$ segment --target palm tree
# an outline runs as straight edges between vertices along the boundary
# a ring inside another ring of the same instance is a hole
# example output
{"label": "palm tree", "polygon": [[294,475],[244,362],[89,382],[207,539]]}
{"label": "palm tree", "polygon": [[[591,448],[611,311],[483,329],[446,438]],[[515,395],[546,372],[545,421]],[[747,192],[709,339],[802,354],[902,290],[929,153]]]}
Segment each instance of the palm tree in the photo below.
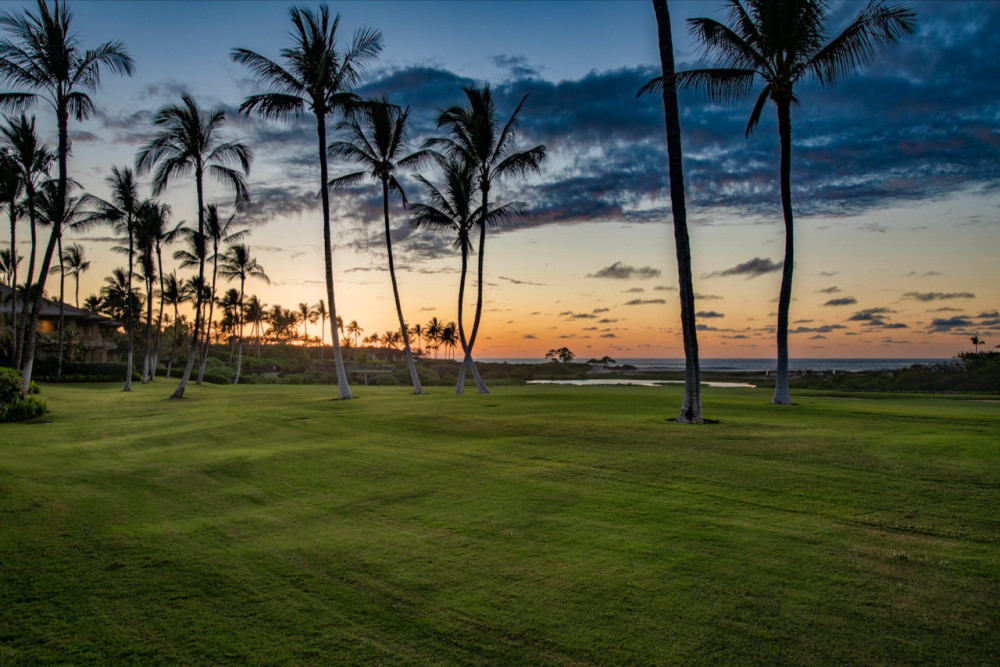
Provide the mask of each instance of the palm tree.
{"label": "palm tree", "polygon": [[[91,50],[81,50],[78,38],[70,30],[72,16],[63,3],[55,2],[51,11],[44,0],[38,0],[38,14],[26,10],[18,13],[0,12],[0,24],[13,37],[0,39],[0,81],[21,88],[21,92],[0,93],[0,110],[20,110],[34,103],[40,95],[55,110],[58,139],[58,210],[64,211],[69,180],[68,171],[68,156],[70,148],[68,120],[71,113],[79,122],[89,117],[95,108],[88,94],[100,88],[102,67],[114,73],[132,75],[132,60],[120,41],[106,42]],[[40,285],[34,296],[31,321],[26,330],[23,358],[22,380],[24,392],[28,390],[31,379],[41,300],[56,244],[62,232],[61,216],[53,226],[39,272]]]}
{"label": "palm tree", "polygon": [[179,281],[175,270],[161,279],[161,306],[165,304],[173,307],[173,333],[165,375],[169,379],[171,371],[176,349],[178,329],[180,318],[178,310],[181,303],[186,302],[186,296]]}
{"label": "palm tree", "polygon": [[[915,30],[915,13],[905,6],[887,6],[883,0],[869,0],[844,31],[828,40],[829,4],[820,0],[787,0],[780,2],[760,0],[729,0],[729,26],[709,18],[688,19],[691,29],[713,61],[713,67],[677,73],[677,84],[704,90],[713,102],[728,103],[747,98],[758,78],[764,84],[751,113],[746,129],[747,137],[753,132],[768,101],[773,102],[777,111],[780,148],[779,180],[785,229],[785,250],[777,318],[777,367],[775,393],[771,403],[787,405],[791,402],[788,380],[788,328],[794,260],[793,215],[790,190],[791,132],[791,107],[800,103],[794,89],[802,81],[815,78],[822,85],[830,85],[873,61],[884,49]],[[647,83],[640,92],[658,89],[662,81],[658,78]]]}
{"label": "palm tree", "polygon": [[[220,127],[225,120],[225,113],[221,108],[204,113],[187,93],[181,95],[181,104],[164,107],[158,111],[153,123],[160,131],[136,156],[137,171],[142,175],[157,166],[152,182],[154,196],[161,195],[173,177],[193,173],[196,187],[198,218],[197,232],[203,240],[206,235],[205,223],[204,178],[206,172],[234,191],[236,209],[242,209],[250,203],[245,177],[249,170],[253,152],[242,142],[222,141],[219,135]],[[201,294],[199,289],[196,303],[194,332],[185,370],[172,398],[182,398],[192,371],[201,331]],[[199,261],[198,285],[205,285],[204,252]]]}
{"label": "palm tree", "polygon": [[105,283],[100,290],[100,295],[102,302],[102,310],[115,320],[126,320],[130,313],[140,312],[142,299],[136,290],[129,290],[128,285],[127,271],[119,266],[112,270],[111,275],[105,278]]}
{"label": "palm tree", "polygon": [[325,335],[325,322],[329,315],[326,308],[325,301],[321,298],[313,307],[314,310],[321,322],[320,349],[320,358],[323,359],[325,342],[324,343]]}
{"label": "palm tree", "polygon": [[255,337],[257,357],[260,358],[261,335],[262,324],[265,319],[265,305],[260,301],[256,295],[250,295],[246,300],[243,316],[245,321],[252,325],[252,333]]}
{"label": "palm tree", "polygon": [[446,350],[450,350],[451,358],[454,358],[454,351],[458,342],[456,336],[457,330],[457,326],[455,322],[450,322],[442,327],[440,337],[441,344],[445,346]]}
{"label": "palm tree", "polygon": [[[455,245],[460,249],[462,264],[458,297],[458,334],[464,351],[468,346],[464,325],[465,288],[467,276],[468,258],[472,248],[471,231],[481,218],[479,208],[474,209],[476,198],[476,182],[474,169],[468,163],[447,157],[442,163],[446,185],[444,193],[422,176],[416,177],[424,186],[430,204],[418,203],[411,206],[413,216],[411,223],[416,227],[426,227],[451,231],[456,236]],[[493,209],[487,216],[487,225],[496,226],[501,221],[522,213],[522,203],[514,202]],[[470,367],[478,386],[483,383],[477,368],[473,362]]]}
{"label": "palm tree", "polygon": [[338,125],[338,130],[347,134],[348,139],[331,143],[329,150],[330,156],[343,158],[360,166],[364,170],[332,179],[330,186],[336,189],[357,183],[369,176],[381,184],[382,190],[385,237],[390,275],[396,310],[406,358],[415,394],[423,394],[410,346],[400,301],[392,247],[389,211],[389,192],[397,194],[405,206],[407,202],[403,188],[395,177],[398,170],[416,166],[427,157],[427,152],[418,152],[402,157],[407,141],[409,108],[401,109],[384,99],[370,102],[355,112],[352,117]]}
{"label": "palm tree", "polygon": [[[293,46],[280,51],[285,67],[248,49],[234,49],[231,53],[232,60],[247,66],[256,77],[258,84],[271,91],[247,97],[239,109],[248,116],[252,113],[271,119],[299,117],[307,108],[316,118],[320,167],[320,191],[322,210],[327,297],[332,320],[337,316],[334,296],[331,235],[330,226],[327,156],[326,118],[338,109],[342,111],[357,105],[360,99],[350,91],[358,82],[364,67],[382,51],[382,36],[379,31],[368,28],[358,29],[346,51],[337,47],[338,15],[331,21],[327,5],[321,5],[316,12],[293,7],[290,12],[294,29],[292,33]],[[352,398],[342,357],[337,331],[333,330],[333,346],[338,378],[339,397],[343,400]]]}
{"label": "palm tree", "polygon": [[360,334],[364,332],[364,328],[360,326],[356,319],[346,325],[346,331],[349,336],[353,337],[354,343],[355,346],[359,345],[360,340],[359,338]]}
{"label": "palm tree", "polygon": [[208,314],[205,340],[203,344],[202,353],[196,384],[202,384],[208,356],[209,343],[208,330],[212,324],[216,294],[216,284],[220,254],[219,249],[222,243],[230,244],[242,240],[250,233],[248,229],[236,230],[234,221],[235,214],[231,215],[226,221],[222,222],[216,205],[212,204],[207,206],[206,225],[206,231],[207,239],[211,240],[213,249],[212,254],[212,279],[210,289],[209,310]]}
{"label": "palm tree", "polygon": [[243,342],[244,306],[244,295],[245,283],[248,278],[256,278],[271,283],[263,268],[250,253],[250,249],[246,244],[236,243],[229,248],[223,258],[223,262],[219,269],[222,276],[228,281],[238,278],[240,282],[238,297],[237,319],[238,335],[238,346],[237,366],[234,378],[233,384],[238,384],[241,373]]}
{"label": "palm tree", "polygon": [[985,345],[985,341],[976,334],[970,338],[970,342],[972,342],[974,346],[974,350],[977,355],[980,353],[978,349],[980,345]]}
{"label": "palm tree", "polygon": [[410,326],[409,331],[409,335],[415,339],[417,343],[418,347],[418,354],[422,354],[422,336],[424,331],[423,326],[419,323]]}
{"label": "palm tree", "polygon": [[439,341],[443,325],[438,319],[437,317],[434,317],[427,323],[424,335],[429,347],[433,347],[435,351],[435,358],[437,358],[438,342]]}
{"label": "palm tree", "polygon": [[[473,328],[464,351],[463,363],[459,373],[456,393],[463,393],[466,368],[474,364],[472,354],[480,323],[483,303],[483,274],[487,220],[491,188],[506,178],[538,171],[546,155],[546,146],[539,145],[525,151],[517,152],[514,145],[518,117],[528,97],[523,97],[508,120],[498,133],[496,108],[489,85],[480,88],[469,86],[463,88],[468,102],[467,106],[454,106],[442,112],[438,121],[438,128],[446,128],[452,136],[429,139],[424,146],[442,152],[454,160],[467,163],[475,170],[480,199],[478,278],[477,304]],[[477,380],[479,393],[489,393],[481,378]]]}
{"label": "palm tree", "polygon": [[[128,270],[127,275],[127,290],[131,292],[134,272],[135,242],[137,219],[141,202],[138,192],[138,188],[133,171],[127,167],[122,168],[112,167],[111,175],[105,179],[111,191],[111,197],[108,202],[92,195],[85,195],[85,201],[96,209],[91,217],[92,221],[110,225],[113,231],[127,239]],[[136,319],[129,313],[127,319],[128,346],[125,383],[123,391],[127,392],[131,390],[134,348],[134,332],[131,325]],[[132,305],[129,300],[126,305]]]}
{"label": "palm tree", "polygon": [[666,84],[661,86],[664,106],[671,203],[679,281],[679,291],[681,310],[682,333],[685,353],[685,391],[680,414],[675,420],[680,423],[703,423],[700,389],[700,372],[690,246],[686,215],[686,205],[683,179],[680,122],[669,10],[665,0],[652,0],[657,26],[662,81]]}
{"label": "palm tree", "polygon": [[[54,156],[47,146],[39,142],[36,132],[34,117],[30,121],[22,113],[18,119],[9,118],[0,128],[0,139],[8,150],[9,159],[4,164],[8,182],[16,178],[17,184],[9,182],[5,187],[5,199],[11,213],[12,245],[16,247],[16,219],[18,211],[26,211],[28,215],[31,246],[28,259],[26,285],[35,282],[35,264],[37,252],[37,221],[36,209],[37,191],[40,187],[43,177],[47,177]],[[22,316],[19,327],[15,327],[15,338],[17,342],[13,362],[15,367],[20,367],[29,315],[30,299],[26,299],[22,305]],[[23,205],[18,205],[10,197],[16,198],[24,193]]]}
{"label": "palm tree", "polygon": [[311,305],[305,302],[300,302],[297,307],[297,316],[299,320],[303,325],[303,339],[308,346],[308,341],[307,324],[316,322],[318,318],[318,314]]}
{"label": "palm tree", "polygon": [[184,222],[179,222],[172,228],[168,229],[168,221],[171,210],[170,205],[160,204],[150,201],[149,206],[143,207],[143,226],[153,243],[156,256],[156,272],[159,277],[160,287],[160,301],[157,319],[156,340],[152,347],[153,351],[151,362],[152,378],[155,378],[155,370],[158,364],[161,334],[163,329],[164,289],[164,274],[162,260],[162,252],[165,246],[172,244],[182,233]]}
{"label": "palm tree", "polygon": [[7,254],[5,258],[0,258],[3,272],[11,289],[11,311],[10,328],[12,332],[11,343],[11,362],[15,359],[18,339],[17,328],[17,301],[14,287],[17,283],[17,266],[22,258],[18,255],[15,260],[16,250],[16,230],[19,213],[18,201],[23,187],[17,163],[10,151],[5,148],[0,150],[0,205],[6,205],[10,222],[11,234],[10,249],[0,251]]}
{"label": "palm tree", "polygon": [[89,270],[91,263],[85,256],[85,250],[82,245],[75,243],[66,246],[62,255],[62,263],[69,275],[73,277],[75,281],[75,305],[79,309],[79,282],[80,274]]}

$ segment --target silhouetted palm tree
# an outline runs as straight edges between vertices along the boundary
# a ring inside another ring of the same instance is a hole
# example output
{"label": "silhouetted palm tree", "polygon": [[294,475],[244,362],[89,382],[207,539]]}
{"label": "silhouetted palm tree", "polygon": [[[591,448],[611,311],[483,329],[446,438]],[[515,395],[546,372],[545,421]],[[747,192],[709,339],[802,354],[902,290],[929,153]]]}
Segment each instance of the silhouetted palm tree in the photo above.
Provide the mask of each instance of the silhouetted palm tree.
{"label": "silhouetted palm tree", "polygon": [[233,384],[238,384],[241,373],[243,342],[244,304],[244,293],[245,283],[248,278],[253,278],[263,280],[269,284],[270,280],[257,260],[251,256],[249,246],[237,242],[229,248],[223,258],[223,262],[220,268],[220,273],[228,282],[238,278],[240,282],[238,297],[237,324],[238,330],[238,347],[237,366],[234,378]]}
{"label": "silhouetted palm tree", "polygon": [[303,339],[308,346],[308,338],[307,327],[308,323],[315,323],[318,318],[318,314],[311,305],[306,302],[300,302],[297,307],[297,311],[296,313],[299,320],[303,325]]}
{"label": "silhouetted palm tree", "polygon": [[653,4],[657,27],[662,79],[662,97],[664,106],[671,203],[678,273],[683,343],[685,352],[685,391],[680,413],[676,420],[681,423],[703,423],[700,389],[700,373],[690,245],[686,216],[686,205],[683,178],[681,136],[670,17],[666,0],[653,0]]}
{"label": "silhouetted palm tree", "polygon": [[[127,167],[122,168],[112,167],[111,175],[105,179],[111,191],[110,200],[104,200],[92,195],[85,195],[84,199],[88,205],[92,206],[96,209],[91,218],[95,223],[109,224],[115,233],[127,240],[126,252],[128,257],[127,272],[127,290],[131,293],[134,271],[136,225],[141,201],[133,171]],[[138,319],[132,314],[128,314],[126,319],[127,327],[128,345],[125,382],[123,391],[130,392],[134,355],[134,332],[131,325]],[[126,301],[126,307],[131,306],[131,301]]]}
{"label": "silhouetted palm tree", "polygon": [[175,271],[164,277],[161,283],[161,304],[165,304],[173,308],[173,332],[168,360],[165,373],[165,377],[169,378],[172,370],[172,365],[176,351],[178,328],[180,322],[179,309],[179,305],[185,301],[186,297],[183,291]]}
{"label": "silhouetted palm tree", "polygon": [[[34,117],[30,121],[22,113],[19,118],[8,118],[0,127],[0,139],[8,150],[9,161],[4,162],[8,180],[16,177],[17,183],[8,183],[5,187],[5,198],[10,212],[14,212],[15,216],[11,218],[12,246],[16,248],[16,219],[18,211],[27,212],[29,221],[30,247],[25,284],[36,283],[35,266],[38,245],[36,208],[37,192],[44,178],[47,178],[54,156],[47,146],[39,141],[36,133]],[[21,319],[15,330],[14,367],[21,367],[26,329],[30,315],[31,299],[26,299],[21,305]],[[9,197],[18,198],[23,192],[24,198],[20,205],[15,204]],[[15,308],[17,299],[14,294]]]}
{"label": "silhouetted palm tree", "polygon": [[[316,121],[319,147],[320,177],[327,296],[331,319],[337,316],[334,294],[331,235],[329,213],[326,118],[338,110],[350,109],[361,101],[351,90],[358,83],[363,67],[382,51],[382,37],[379,31],[368,28],[357,30],[348,49],[341,50],[337,44],[339,15],[331,20],[327,6],[321,5],[316,12],[293,7],[290,12],[294,29],[291,35],[294,45],[281,51],[284,66],[248,49],[234,49],[231,53],[232,60],[247,66],[256,77],[258,84],[271,91],[247,97],[240,108],[241,112],[275,119],[299,117],[307,110],[313,113]],[[333,344],[340,400],[352,398],[343,363],[337,331],[333,329]]]}
{"label": "silhouetted palm tree", "polygon": [[405,355],[415,393],[423,394],[408,339],[407,328],[401,307],[392,246],[389,212],[389,194],[395,193],[406,203],[405,192],[395,176],[398,170],[415,167],[428,156],[424,151],[403,156],[408,139],[407,121],[410,108],[401,109],[384,99],[368,103],[362,108],[357,110],[350,119],[339,124],[337,129],[347,135],[347,139],[331,143],[329,149],[330,156],[345,159],[359,166],[364,170],[333,179],[329,185],[335,189],[355,184],[369,177],[380,183],[382,188],[385,237],[390,275],[394,298]]}
{"label": "silhouetted palm tree", "polygon": [[[25,10],[17,13],[0,12],[0,27],[4,27],[12,38],[0,37],[0,80],[24,91],[0,93],[0,110],[20,110],[34,103],[40,95],[55,110],[58,139],[58,210],[65,211],[68,183],[68,156],[70,148],[68,121],[71,114],[79,121],[88,118],[94,110],[94,105],[87,93],[95,91],[100,87],[102,67],[114,73],[132,75],[132,61],[121,42],[106,42],[91,50],[81,50],[78,37],[71,32],[71,15],[64,3],[55,2],[52,11],[44,0],[39,0],[37,14]],[[57,242],[62,232],[61,216],[53,226],[39,272],[39,286],[34,298],[31,320],[26,329],[23,359],[22,380],[24,391],[28,390],[31,381],[39,311],[46,278]]]}
{"label": "silhouetted palm tree", "polygon": [[324,300],[320,299],[313,307],[321,322],[320,349],[320,358],[323,360],[325,343],[324,341],[325,337],[325,322],[329,316]]}
{"label": "silhouetted palm tree", "polygon": [[257,357],[260,358],[261,335],[262,324],[265,318],[265,305],[260,301],[256,295],[251,295],[246,300],[243,314],[245,321],[252,325],[252,333],[255,337]]}
{"label": "silhouetted palm tree", "polygon": [[171,244],[179,238],[182,233],[184,222],[179,222],[172,228],[168,228],[168,221],[171,210],[170,206],[166,204],[158,204],[151,201],[149,206],[144,208],[144,227],[152,240],[156,257],[156,272],[159,278],[160,286],[160,300],[157,319],[156,332],[156,338],[152,347],[153,351],[151,366],[152,373],[151,378],[155,378],[155,370],[158,364],[160,341],[162,331],[164,302],[163,296],[165,275],[163,271],[162,254],[164,247]]}
{"label": "silhouetted palm tree", "polygon": [[17,282],[17,268],[21,259],[19,255],[15,258],[17,239],[16,229],[18,218],[20,214],[18,202],[23,187],[17,162],[6,147],[0,149],[0,205],[6,206],[8,211],[11,232],[10,237],[10,248],[0,251],[7,254],[6,258],[0,260],[3,266],[2,271],[7,278],[8,285],[11,289],[10,325],[11,335],[11,352],[10,359],[16,368],[15,360],[16,355],[18,335],[17,330],[17,303],[15,286]]}
{"label": "silhouetted palm tree", "polygon": [[66,246],[63,255],[63,263],[67,272],[75,279],[75,304],[79,309],[79,278],[82,273],[88,271],[91,266],[91,262],[86,259],[84,246],[76,243]]}
{"label": "silhouetted palm tree", "polygon": [[212,324],[216,299],[216,287],[218,268],[218,262],[221,256],[219,250],[222,243],[228,244],[240,241],[251,233],[246,229],[238,230],[234,221],[235,214],[230,216],[224,223],[220,217],[217,206],[213,204],[207,207],[205,226],[207,240],[212,242],[212,278],[210,286],[210,295],[206,331],[196,384],[202,384],[208,356],[209,342],[208,331]]}
{"label": "silhouetted palm tree", "polygon": [[[450,136],[429,139],[424,146],[444,153],[453,159],[468,163],[475,171],[480,198],[480,227],[477,306],[473,327],[458,378],[456,393],[463,393],[466,368],[474,363],[472,354],[480,323],[483,303],[483,273],[487,219],[491,189],[507,178],[539,171],[547,152],[543,144],[521,152],[515,150],[517,118],[528,98],[525,94],[504,126],[499,129],[495,103],[489,85],[479,88],[468,86],[463,88],[467,98],[467,105],[451,107],[440,114],[437,127],[447,129]],[[479,378],[478,387],[480,393],[489,393],[485,385]]]}
{"label": "silhouetted palm tree", "polygon": [[[464,352],[468,347],[468,339],[465,332],[464,321],[465,289],[468,270],[468,256],[472,250],[471,231],[481,221],[481,211],[476,207],[476,178],[474,169],[467,163],[446,157],[442,163],[446,185],[444,193],[422,176],[416,177],[424,186],[429,202],[413,204],[410,208],[413,215],[411,222],[416,228],[425,227],[448,230],[455,235],[454,245],[459,248],[462,262],[458,295],[458,333]],[[522,203],[514,202],[493,209],[486,217],[487,225],[494,226],[513,216],[522,214]],[[469,366],[478,385],[484,385],[473,360]]]}
{"label": "silhouetted palm tree", "polygon": [[[241,209],[250,203],[245,176],[249,170],[253,154],[244,143],[232,141],[222,141],[218,133],[226,115],[221,108],[204,113],[188,94],[183,94],[181,104],[164,107],[158,111],[153,123],[160,131],[137,155],[137,170],[141,175],[156,167],[152,182],[154,196],[162,194],[172,178],[193,172],[196,187],[198,218],[197,232],[203,240],[206,236],[203,180],[207,173],[234,190],[236,208]],[[182,398],[192,372],[201,332],[201,302],[199,289],[194,327],[194,333],[185,370],[172,398]],[[198,285],[205,285],[204,256],[203,252],[199,262]]]}
{"label": "silhouetted palm tree", "polygon": [[[751,113],[746,130],[747,135],[753,132],[768,101],[773,102],[777,111],[780,146],[780,190],[786,237],[777,321],[777,373],[773,404],[791,403],[788,381],[788,327],[794,260],[793,215],[790,191],[791,107],[800,103],[794,89],[805,79],[816,79],[823,85],[830,85],[873,61],[884,49],[915,30],[915,13],[905,6],[887,6],[883,0],[869,0],[844,31],[828,40],[829,4],[818,0],[746,0],[745,6],[738,0],[729,0],[729,26],[709,18],[689,19],[691,30],[714,61],[714,67],[677,73],[679,85],[703,89],[714,102],[728,103],[747,98],[758,80],[764,84]],[[646,84],[641,92],[659,88],[659,78]]]}

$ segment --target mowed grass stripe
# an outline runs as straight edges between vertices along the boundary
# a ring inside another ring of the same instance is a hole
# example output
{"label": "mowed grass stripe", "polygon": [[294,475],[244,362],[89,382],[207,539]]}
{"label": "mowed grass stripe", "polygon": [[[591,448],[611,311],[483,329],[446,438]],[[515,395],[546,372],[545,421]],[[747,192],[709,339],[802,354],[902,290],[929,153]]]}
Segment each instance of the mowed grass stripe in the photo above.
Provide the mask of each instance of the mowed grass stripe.
{"label": "mowed grass stripe", "polygon": [[191,387],[185,401],[168,402],[165,382],[123,394],[118,386],[45,386],[50,425],[5,425],[0,450],[0,550],[6,604],[0,608],[0,659],[6,662],[276,663],[293,662],[448,664],[658,664],[673,662],[895,663],[921,661],[980,664],[993,658],[1000,614],[998,405],[930,397],[845,400],[804,393],[790,409],[768,406],[766,391],[709,389],[705,413],[721,423],[687,428],[669,422],[681,400],[678,387],[501,387],[488,396],[455,397],[444,387],[416,397],[403,388],[358,387],[359,399],[340,403],[332,388],[311,386]]}

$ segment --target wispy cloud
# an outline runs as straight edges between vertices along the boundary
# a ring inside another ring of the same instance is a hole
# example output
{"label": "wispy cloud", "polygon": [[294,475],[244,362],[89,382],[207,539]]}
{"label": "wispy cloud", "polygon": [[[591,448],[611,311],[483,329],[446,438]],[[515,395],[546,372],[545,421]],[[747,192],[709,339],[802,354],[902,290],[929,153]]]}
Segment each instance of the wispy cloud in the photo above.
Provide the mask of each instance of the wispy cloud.
{"label": "wispy cloud", "polygon": [[734,276],[745,276],[748,278],[758,277],[763,275],[781,270],[784,262],[774,262],[768,258],[762,258],[756,257],[745,262],[724,270],[712,272],[703,276],[704,278]]}
{"label": "wispy cloud", "polygon": [[651,267],[635,267],[627,265],[620,261],[616,261],[611,265],[603,268],[586,276],[591,278],[628,279],[634,278],[647,279],[660,277],[662,270]]}

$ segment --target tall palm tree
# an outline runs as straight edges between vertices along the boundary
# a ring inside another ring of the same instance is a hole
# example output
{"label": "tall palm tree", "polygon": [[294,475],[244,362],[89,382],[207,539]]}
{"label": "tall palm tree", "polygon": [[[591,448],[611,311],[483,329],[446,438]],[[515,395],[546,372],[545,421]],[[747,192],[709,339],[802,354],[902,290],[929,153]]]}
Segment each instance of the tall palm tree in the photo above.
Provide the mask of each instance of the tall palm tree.
{"label": "tall palm tree", "polygon": [[425,328],[425,340],[427,341],[428,347],[433,347],[435,351],[435,359],[437,356],[438,344],[443,326],[444,326],[435,315],[427,324]]}
{"label": "tall palm tree", "polygon": [[256,295],[250,295],[246,300],[243,316],[246,322],[252,325],[251,331],[255,338],[255,343],[258,360],[260,357],[261,335],[261,328],[265,318],[265,305],[260,301]]}
{"label": "tall palm tree", "polygon": [[[12,188],[8,185],[6,195],[16,197],[23,193],[24,199],[20,206],[7,201],[11,211],[26,211],[28,215],[30,239],[26,284],[35,283],[35,265],[38,245],[36,208],[37,192],[48,175],[54,156],[49,148],[40,142],[36,134],[34,117],[29,121],[23,113],[17,118],[9,118],[0,127],[0,140],[9,151],[10,161],[6,163],[6,169],[15,171],[19,184]],[[18,344],[15,349],[14,366],[20,368],[29,314],[30,299],[26,299],[21,307],[22,316],[15,335]],[[15,241],[16,216],[12,220],[12,246]],[[8,172],[8,179],[15,175]]]}
{"label": "tall palm tree", "polygon": [[666,0],[652,0],[657,26],[659,53],[662,76],[662,96],[664,107],[671,203],[678,273],[683,343],[685,352],[685,390],[680,413],[676,420],[680,423],[703,423],[700,387],[700,373],[690,245],[686,216],[686,206],[683,175],[681,136],[670,17]]}
{"label": "tall palm tree", "polygon": [[[161,195],[173,178],[190,173],[194,176],[197,200],[198,222],[197,232],[203,240],[206,236],[204,190],[204,176],[209,174],[234,191],[236,209],[241,209],[249,205],[250,200],[245,179],[252,160],[252,152],[244,143],[233,141],[222,141],[219,130],[225,119],[225,113],[221,108],[206,112],[201,110],[191,96],[185,93],[181,97],[181,104],[166,106],[158,111],[152,124],[160,131],[136,156],[137,173],[144,174],[156,167],[152,183],[154,196]],[[194,333],[184,373],[171,398],[182,398],[192,371],[201,331],[201,290],[198,290],[195,313]],[[203,253],[199,263],[198,285],[205,285],[205,261]]]}
{"label": "tall palm tree", "polygon": [[238,384],[241,373],[243,342],[244,306],[244,297],[245,283],[248,278],[253,278],[262,280],[269,284],[270,280],[263,268],[256,259],[251,256],[250,249],[246,244],[236,243],[229,248],[223,258],[223,262],[220,268],[221,275],[228,281],[238,278],[240,282],[238,297],[237,322],[238,332],[238,346],[237,366],[234,378],[233,384]]}
{"label": "tall palm tree", "polygon": [[[458,298],[458,332],[463,351],[469,347],[464,325],[465,288],[468,270],[468,257],[472,249],[471,232],[480,219],[480,211],[476,207],[476,181],[474,168],[463,161],[447,158],[443,162],[445,186],[443,192],[422,176],[416,177],[424,186],[429,203],[418,203],[411,206],[412,217],[411,222],[417,228],[424,227],[447,230],[455,235],[454,245],[459,248],[462,262]],[[493,226],[510,217],[523,214],[520,201],[493,208],[487,216],[487,224]],[[472,362],[470,367],[478,386],[483,383],[476,365]]]}
{"label": "tall palm tree", "polygon": [[394,298],[405,355],[414,388],[414,393],[423,394],[410,346],[407,328],[401,306],[392,247],[389,211],[389,194],[393,193],[399,196],[405,206],[407,202],[403,189],[396,177],[398,170],[415,167],[428,156],[425,151],[403,156],[407,142],[409,109],[391,105],[384,98],[378,101],[370,102],[353,114],[351,118],[339,124],[337,129],[347,135],[347,139],[332,142],[328,150],[331,156],[345,159],[360,166],[363,170],[332,179],[330,186],[336,189],[355,184],[368,177],[380,183],[382,190],[385,237],[390,275]]}
{"label": "tall palm tree", "polygon": [[[515,142],[518,117],[528,97],[523,97],[508,120],[499,131],[496,107],[489,84],[481,88],[467,86],[463,88],[467,98],[467,106],[454,106],[442,112],[438,121],[438,129],[446,128],[450,136],[429,139],[425,144],[427,148],[442,152],[452,159],[468,163],[475,170],[480,200],[478,278],[477,304],[473,327],[466,346],[455,393],[463,393],[466,368],[474,364],[472,354],[480,323],[483,303],[483,273],[487,222],[491,189],[505,179],[539,171],[546,154],[545,145],[539,145],[524,151],[515,151]],[[489,393],[484,383],[477,379],[479,393]]]}
{"label": "tall palm tree", "polygon": [[[382,34],[376,30],[365,27],[356,31],[349,47],[342,49],[338,46],[339,15],[331,20],[328,7],[322,4],[316,12],[294,7],[290,9],[293,45],[280,51],[284,66],[250,50],[236,48],[230,53],[233,61],[246,65],[256,77],[258,84],[271,91],[247,97],[240,108],[241,112],[273,119],[300,117],[307,109],[315,116],[319,150],[320,178],[327,298],[332,319],[337,315],[334,294],[328,183],[326,120],[332,113],[354,107],[361,101],[351,90],[359,81],[365,65],[375,59],[382,49]],[[340,400],[352,398],[339,344],[338,332],[334,329],[332,334]]]}
{"label": "tall palm tree", "polygon": [[140,312],[142,300],[137,290],[128,288],[127,269],[117,267],[112,270],[111,275],[105,278],[104,284],[99,291],[102,302],[102,311],[114,319],[122,321],[128,318],[130,313]]}
{"label": "tall palm tree", "polygon": [[[37,14],[26,10],[16,13],[0,11],[0,27],[6,28],[10,37],[0,38],[0,82],[12,85],[22,91],[0,93],[0,111],[23,109],[42,97],[55,111],[58,140],[58,209],[64,212],[69,180],[68,171],[68,156],[70,148],[68,121],[71,113],[78,122],[88,118],[95,108],[88,94],[100,88],[102,68],[113,73],[131,75],[133,63],[123,44],[117,41],[103,43],[94,49],[82,50],[77,36],[71,32],[71,13],[57,0],[51,11],[44,0],[38,0]],[[26,330],[22,374],[23,389],[27,392],[31,381],[39,311],[45,282],[61,231],[61,217],[53,226],[39,272],[40,284],[34,296],[31,320]]]}
{"label": "tall palm tree", "polygon": [[163,327],[163,320],[164,300],[163,296],[165,275],[163,270],[162,255],[164,247],[171,244],[177,240],[183,232],[184,222],[178,222],[173,228],[168,228],[168,221],[171,211],[171,206],[150,200],[149,205],[143,208],[143,224],[145,231],[152,240],[156,257],[156,273],[159,278],[159,285],[160,299],[158,311],[156,330],[156,339],[152,346],[151,373],[151,379],[155,378],[155,370],[158,364],[161,334]]}
{"label": "tall palm tree", "polygon": [[224,223],[219,215],[217,206],[212,204],[207,206],[206,221],[206,237],[212,244],[212,278],[210,286],[210,295],[205,340],[203,344],[201,359],[196,384],[202,384],[207,362],[209,345],[208,331],[212,324],[216,294],[216,286],[219,260],[221,256],[219,250],[222,243],[230,244],[241,240],[251,233],[246,229],[236,230],[235,214],[231,215]]}
{"label": "tall palm tree", "polygon": [[[779,181],[785,230],[785,250],[777,318],[777,368],[775,392],[771,403],[788,405],[791,401],[788,380],[788,328],[794,260],[793,215],[790,188],[791,139],[791,107],[800,103],[795,91],[800,82],[813,78],[823,85],[830,85],[874,61],[879,54],[902,37],[915,31],[915,12],[904,6],[887,6],[883,0],[869,0],[847,27],[836,37],[829,39],[830,6],[825,0],[784,0],[780,2],[765,0],[729,0],[729,25],[707,18],[689,19],[690,28],[713,62],[713,67],[677,73],[678,85],[704,90],[714,102],[729,103],[747,98],[758,80],[765,84],[758,95],[746,127],[748,137],[757,126],[764,108],[770,100],[777,110],[780,151]],[[646,84],[641,92],[660,88],[658,77]]]}
{"label": "tall palm tree", "polygon": [[62,254],[63,264],[68,274],[74,278],[75,284],[75,305],[79,309],[79,278],[82,273],[88,271],[91,266],[91,262],[86,259],[84,247],[76,242],[67,246]]}
{"label": "tall palm tree", "polygon": [[[105,180],[111,191],[110,200],[104,200],[92,195],[85,195],[86,203],[96,209],[91,217],[91,221],[110,225],[114,232],[128,241],[125,250],[128,256],[127,289],[131,293],[134,273],[135,247],[135,239],[139,210],[142,203],[133,171],[127,167],[112,167],[111,174]],[[134,332],[131,325],[137,319],[129,313],[126,320],[127,326],[128,345],[125,382],[123,391],[127,392],[131,390],[131,384],[134,354]],[[125,305],[131,306],[130,299]]]}
{"label": "tall palm tree", "polygon": [[353,338],[355,346],[359,345],[360,340],[359,338],[360,334],[364,332],[364,328],[360,326],[357,320],[353,320],[347,324],[346,329],[347,334]]}

